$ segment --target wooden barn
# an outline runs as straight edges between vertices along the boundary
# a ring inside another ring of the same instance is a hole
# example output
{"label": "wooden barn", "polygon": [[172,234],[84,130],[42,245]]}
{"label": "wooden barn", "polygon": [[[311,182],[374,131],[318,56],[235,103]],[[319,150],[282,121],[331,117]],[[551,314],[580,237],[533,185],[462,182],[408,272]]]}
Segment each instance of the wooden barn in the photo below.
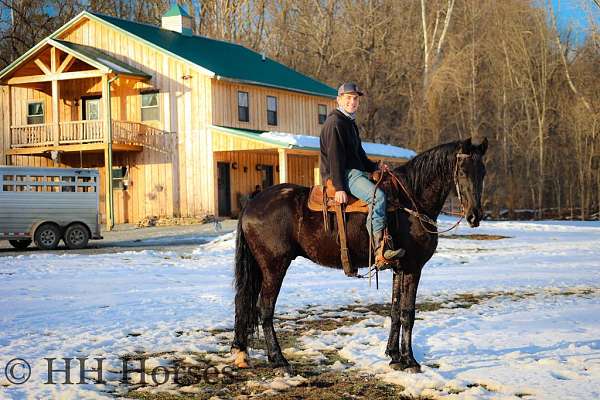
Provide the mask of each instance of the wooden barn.
{"label": "wooden barn", "polygon": [[[210,213],[222,216],[235,215],[246,197],[258,185],[265,187],[283,181],[312,186],[318,179],[318,134],[325,117],[335,106],[336,90],[324,84],[242,46],[191,34],[191,17],[176,4],[163,16],[161,27],[144,24],[84,11],[0,72],[0,154],[2,162],[9,165],[80,167],[99,168],[102,179],[100,196],[103,221],[109,230],[114,223],[134,223],[145,217],[192,217]],[[411,153],[392,146],[373,145],[367,152],[372,158],[403,162]]]}

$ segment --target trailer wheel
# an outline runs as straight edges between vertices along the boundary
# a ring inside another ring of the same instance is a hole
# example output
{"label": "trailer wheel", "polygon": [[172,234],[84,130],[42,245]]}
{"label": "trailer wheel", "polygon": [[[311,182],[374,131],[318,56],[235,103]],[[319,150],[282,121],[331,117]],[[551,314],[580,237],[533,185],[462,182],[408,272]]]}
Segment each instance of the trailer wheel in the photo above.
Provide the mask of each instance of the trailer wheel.
{"label": "trailer wheel", "polygon": [[32,240],[30,239],[12,239],[14,240],[9,240],[9,242],[15,249],[22,250],[26,249],[32,242]]}
{"label": "trailer wheel", "polygon": [[49,223],[45,223],[40,225],[35,232],[34,239],[36,245],[39,249],[44,250],[51,250],[55,249],[58,245],[61,238],[60,230],[55,224]]}
{"label": "trailer wheel", "polygon": [[90,238],[90,235],[87,227],[80,223],[76,223],[71,225],[66,229],[64,237],[64,241],[66,245],[69,249],[81,249],[86,247]]}

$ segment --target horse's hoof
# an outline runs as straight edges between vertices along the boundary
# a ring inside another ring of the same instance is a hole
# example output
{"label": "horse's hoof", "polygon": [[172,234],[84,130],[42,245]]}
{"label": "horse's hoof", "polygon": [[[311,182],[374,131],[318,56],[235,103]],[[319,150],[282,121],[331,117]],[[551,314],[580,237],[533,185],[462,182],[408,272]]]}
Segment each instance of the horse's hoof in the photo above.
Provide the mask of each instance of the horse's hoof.
{"label": "horse's hoof", "polygon": [[281,365],[283,366],[278,366],[273,369],[275,375],[278,376],[286,376],[284,375],[294,376],[294,372],[293,368],[289,365]]}
{"label": "horse's hoof", "polygon": [[239,349],[234,349],[230,352],[234,358],[234,366],[241,369],[245,369],[250,368],[247,352],[238,350]]}
{"label": "horse's hoof", "polygon": [[414,362],[412,363],[408,363],[400,361],[391,361],[389,364],[390,368],[410,373],[421,373],[421,367],[418,363]]}

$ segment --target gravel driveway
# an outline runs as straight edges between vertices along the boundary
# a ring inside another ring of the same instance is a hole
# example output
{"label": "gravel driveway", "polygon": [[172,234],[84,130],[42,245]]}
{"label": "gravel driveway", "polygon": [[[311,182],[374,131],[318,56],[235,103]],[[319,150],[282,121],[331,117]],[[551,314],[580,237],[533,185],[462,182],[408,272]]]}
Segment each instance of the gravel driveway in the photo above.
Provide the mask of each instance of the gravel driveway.
{"label": "gravel driveway", "polygon": [[[103,240],[93,240],[89,242],[88,248],[80,250],[68,250],[62,241],[58,248],[52,252],[58,254],[100,254],[127,251],[150,250],[165,250],[174,251],[181,254],[190,252],[199,245],[207,242],[215,237],[235,230],[238,221],[229,219],[221,221],[218,226],[214,223],[189,225],[160,226],[139,228],[135,225],[129,224],[116,225],[111,232],[102,231]],[[31,254],[39,251],[33,243],[27,250],[16,250],[6,241],[0,241],[0,256],[16,256],[22,254]]]}

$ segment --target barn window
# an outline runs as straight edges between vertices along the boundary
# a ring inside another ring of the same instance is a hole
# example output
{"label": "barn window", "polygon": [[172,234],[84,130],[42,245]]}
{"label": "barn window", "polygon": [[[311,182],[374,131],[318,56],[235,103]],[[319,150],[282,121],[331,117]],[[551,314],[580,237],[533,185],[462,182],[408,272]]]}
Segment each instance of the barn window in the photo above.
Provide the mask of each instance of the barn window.
{"label": "barn window", "polygon": [[27,112],[27,124],[44,124],[44,108],[42,102],[32,102],[28,103]]}
{"label": "barn window", "polygon": [[318,123],[320,124],[324,124],[325,121],[327,116],[327,106],[323,104],[319,104],[318,107]]}
{"label": "barn window", "polygon": [[159,121],[160,119],[159,114],[158,91],[147,92],[141,93],[141,121]]}
{"label": "barn window", "polygon": [[128,174],[128,167],[124,166],[123,167],[113,166],[112,175],[113,189],[122,190],[127,190]]}
{"label": "barn window", "polygon": [[249,101],[248,99],[249,97],[247,92],[239,91],[238,92],[238,117],[239,121],[244,122],[249,122]]}
{"label": "barn window", "polygon": [[267,123],[270,125],[277,125],[277,98],[273,96],[267,96]]}

